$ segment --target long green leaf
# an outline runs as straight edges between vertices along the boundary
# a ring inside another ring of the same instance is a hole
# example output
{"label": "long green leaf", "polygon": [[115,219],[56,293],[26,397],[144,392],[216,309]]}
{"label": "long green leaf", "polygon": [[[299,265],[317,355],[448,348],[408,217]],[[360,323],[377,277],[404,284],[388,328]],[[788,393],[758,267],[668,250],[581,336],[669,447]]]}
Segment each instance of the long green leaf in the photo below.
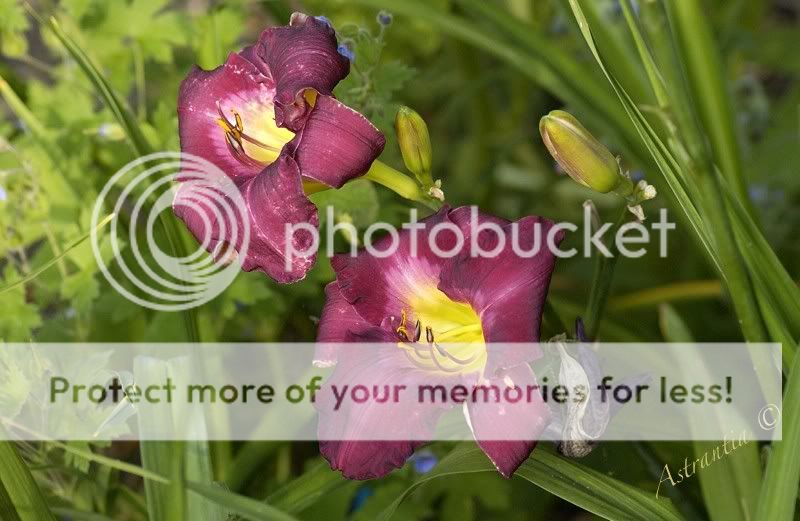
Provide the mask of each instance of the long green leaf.
{"label": "long green leaf", "polygon": [[48,507],[45,498],[30,472],[20,457],[12,442],[0,442],[0,519],[12,521],[56,521]]}
{"label": "long green leaf", "polygon": [[768,462],[755,516],[755,520],[790,521],[794,519],[800,481],[800,356],[795,356],[783,399],[783,411],[782,440],[773,443],[772,452]]}
{"label": "long green leaf", "polygon": [[[144,135],[137,121],[129,108],[120,98],[92,61],[89,56],[62,27],[55,18],[51,18],[48,25],[55,35],[74,59],[105,101],[124,131],[136,156],[142,156],[153,152],[153,148]],[[176,257],[185,257],[187,253],[185,245],[181,239],[182,235],[175,216],[168,216],[163,212],[158,214],[158,219],[161,224],[172,253]],[[193,307],[183,311],[182,315],[184,320],[188,341],[193,342],[200,342],[200,333],[196,318],[196,311]]]}
{"label": "long green leaf", "polygon": [[[746,521],[752,518],[759,492],[761,470],[758,445],[754,443],[749,443],[738,448],[736,452],[720,459],[697,474],[705,505],[711,521]],[[694,342],[693,335],[683,320],[671,306],[663,305],[659,310],[661,330],[667,342],[690,343]],[[720,444],[715,441],[693,441],[695,458],[700,459]],[[697,364],[696,360],[687,363]],[[733,502],[730,498],[737,498]]]}
{"label": "long green leaf", "polygon": [[712,264],[724,275],[711,235],[693,200],[685,190],[681,180],[682,176],[680,165],[668,148],[660,139],[647,120],[633,101],[606,67],[605,63],[595,44],[591,30],[578,2],[574,0],[570,0],[570,5],[586,42],[601,69],[617,94],[623,106],[645,145],[665,179],[675,200],[684,213],[686,220],[692,229],[695,238],[702,246]]}
{"label": "long green leaf", "polygon": [[78,246],[91,236],[92,233],[97,233],[116,216],[112,213],[103,218],[94,229],[75,240],[65,247],[61,253],[48,261],[43,265],[26,276],[20,279],[10,283],[5,286],[0,288],[0,294],[4,293],[13,289],[18,286],[26,283],[36,278],[42,273],[57,263],[69,253],[73,249]]}
{"label": "long green leaf", "polygon": [[113,521],[111,518],[101,514],[86,512],[68,508],[54,507],[52,510],[56,515],[74,521]]}
{"label": "long green leaf", "polygon": [[735,189],[740,200],[748,200],[746,185],[742,170],[740,149],[736,133],[731,99],[722,71],[722,64],[715,45],[707,17],[699,0],[664,1],[677,38],[691,88],[693,100],[710,139],[714,153],[715,162]]}
{"label": "long green leaf", "polygon": [[345,479],[337,472],[332,471],[327,463],[322,462],[306,472],[296,479],[286,484],[267,498],[266,502],[289,513],[298,513],[312,505],[326,494],[347,483]]}
{"label": "long green leaf", "polygon": [[230,492],[225,490],[218,485],[205,484],[188,481],[184,484],[188,489],[205,497],[223,507],[231,513],[239,515],[253,521],[298,521],[294,517],[278,509],[260,501]]}
{"label": "long green leaf", "polygon": [[[561,498],[605,519],[620,520],[678,520],[682,519],[669,501],[656,499],[654,495],[643,491],[610,477],[539,448],[517,471],[515,476],[534,484]],[[431,480],[443,477],[482,472],[497,472],[494,467],[482,451],[475,444],[462,444],[440,462],[433,471],[418,480],[402,493],[382,514],[380,519],[384,521],[390,519],[404,499],[418,487]]]}
{"label": "long green leaf", "polygon": [[135,118],[127,106],[121,100],[118,95],[93,63],[88,55],[63,28],[55,18],[50,18],[49,23],[50,29],[74,59],[104,99],[117,120],[122,127],[137,155],[141,156],[153,152],[152,148],[142,132]]}

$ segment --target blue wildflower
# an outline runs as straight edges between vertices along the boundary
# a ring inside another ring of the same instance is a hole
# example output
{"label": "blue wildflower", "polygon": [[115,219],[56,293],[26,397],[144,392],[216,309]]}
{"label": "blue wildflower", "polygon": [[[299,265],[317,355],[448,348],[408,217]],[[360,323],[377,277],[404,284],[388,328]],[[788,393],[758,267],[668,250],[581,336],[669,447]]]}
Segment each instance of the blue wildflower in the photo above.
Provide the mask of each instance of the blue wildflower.
{"label": "blue wildflower", "polygon": [[3,187],[1,185],[0,188],[0,201],[6,201],[7,199],[7,193]]}
{"label": "blue wildflower", "polygon": [[383,10],[378,13],[377,18],[378,23],[383,26],[390,26],[393,20],[393,15],[387,11]]}
{"label": "blue wildflower", "polygon": [[319,21],[325,24],[329,27],[333,28],[333,25],[331,21],[325,16],[319,15],[321,16],[315,16],[314,18]]}
{"label": "blue wildflower", "polygon": [[432,470],[438,462],[438,458],[431,451],[424,450],[411,456],[409,460],[413,463],[415,471],[420,474],[426,474]]}
{"label": "blue wildflower", "polygon": [[631,179],[634,183],[636,183],[641,180],[645,179],[644,172],[641,170],[635,170],[630,173]]}
{"label": "blue wildflower", "polygon": [[338,53],[343,56],[347,58],[349,61],[354,62],[355,60],[355,55],[353,51],[349,45],[345,43],[341,43],[337,48]]}
{"label": "blue wildflower", "polygon": [[351,503],[349,512],[352,514],[360,510],[364,505],[369,498],[374,495],[374,491],[371,487],[367,486],[363,486],[357,490],[355,495]]}

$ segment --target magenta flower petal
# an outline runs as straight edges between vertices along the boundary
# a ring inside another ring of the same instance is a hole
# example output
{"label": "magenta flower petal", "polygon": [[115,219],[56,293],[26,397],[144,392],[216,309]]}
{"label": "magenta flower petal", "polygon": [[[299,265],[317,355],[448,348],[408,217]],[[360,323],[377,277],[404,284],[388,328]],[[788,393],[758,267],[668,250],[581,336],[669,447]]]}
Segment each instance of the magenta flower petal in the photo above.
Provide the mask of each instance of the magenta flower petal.
{"label": "magenta flower petal", "polygon": [[[312,248],[314,237],[308,230],[297,230],[291,234],[291,244],[286,243],[286,226],[308,223],[315,227],[319,226],[317,209],[304,194],[298,165],[290,156],[282,155],[277,161],[269,166],[263,173],[243,184],[242,189],[249,212],[252,226],[250,247],[243,266],[244,271],[259,269],[278,282],[287,283],[302,279],[316,261],[316,251]],[[287,252],[291,252],[291,258],[287,260]]]}
{"label": "magenta flower petal", "polygon": [[[272,80],[260,72],[254,64],[238,54],[231,54],[223,65],[211,71],[205,71],[195,66],[181,85],[178,102],[179,130],[182,151],[206,159],[234,179],[245,179],[259,173],[265,166],[260,162],[246,159],[241,153],[235,152],[219,122],[221,118],[235,119],[234,111],[241,115],[246,109],[245,118],[250,123],[265,114],[271,116],[275,89]],[[277,157],[283,143],[269,143]]]}
{"label": "magenta flower petal", "polygon": [[[331,390],[331,385],[343,390],[344,386],[362,385],[369,389],[380,388],[388,382],[392,385],[405,385],[412,390],[422,382],[436,384],[436,380],[410,364],[401,350],[396,347],[393,336],[375,327],[362,341],[387,342],[386,347],[365,349],[363,355],[352,351],[340,359],[333,374],[317,395],[315,406],[319,412],[318,435],[321,453],[329,462],[331,467],[351,479],[369,479],[382,477],[392,470],[402,467],[415,449],[425,443],[419,438],[432,437],[437,421],[445,409],[439,405],[421,405],[414,399],[389,400],[383,403],[372,399],[361,405],[345,399],[335,411],[335,398]],[[391,432],[401,441],[366,441],[381,439],[386,432]],[[413,441],[403,441],[404,436]]]}
{"label": "magenta flower petal", "polygon": [[[550,420],[550,411],[538,393],[530,403],[525,398],[515,404],[505,400],[501,403],[487,402],[467,402],[470,426],[478,444],[503,476],[509,478],[528,457],[536,445],[536,441],[544,430]],[[524,389],[537,383],[530,366],[524,364],[505,371],[503,375],[489,379],[486,385],[496,385],[503,389],[515,386]]]}
{"label": "magenta flower petal", "polygon": [[333,470],[339,470],[347,479],[363,480],[379,478],[384,476],[393,470],[401,468],[418,447],[424,444],[424,442],[414,441],[319,441],[320,452],[329,463]]}
{"label": "magenta flower petal", "polygon": [[326,300],[320,320],[314,361],[315,365],[322,366],[334,365],[338,359],[336,346],[330,344],[341,343],[351,341],[352,335],[359,335],[370,329],[372,325],[361,317],[350,303],[345,299],[340,290],[338,283],[334,281],[328,284],[325,289]]}
{"label": "magenta flower petal", "polygon": [[[505,246],[493,257],[472,256],[467,250],[450,265],[451,269],[442,271],[439,289],[454,300],[469,303],[481,317],[485,342],[490,343],[509,343],[538,342],[541,316],[556,258],[547,246],[546,238],[554,224],[549,220],[534,216],[524,218],[514,223],[479,214],[478,222],[492,222],[499,225],[505,235]],[[540,353],[532,353],[530,348],[524,347],[516,352],[505,348],[501,354],[490,350],[487,370],[491,375],[497,368],[512,367],[539,357]],[[500,240],[495,232],[484,231],[478,238],[478,243],[484,251],[492,251]],[[470,217],[468,208],[460,208],[451,211],[451,219],[463,229],[468,229]],[[528,258],[518,255],[513,246],[514,234],[520,252],[537,252]],[[560,232],[555,238],[555,244],[561,243],[564,234]],[[517,227],[517,233],[512,232],[512,225]],[[537,233],[539,244],[538,252],[536,248]]]}
{"label": "magenta flower petal", "polygon": [[[453,299],[470,303],[481,316],[484,328],[485,340],[490,343],[535,342],[539,340],[540,319],[556,258],[547,246],[545,237],[554,224],[550,221],[539,217],[527,217],[515,223],[503,222],[491,217],[492,221],[500,224],[505,235],[505,245],[495,256],[487,257],[472,256],[467,250],[452,263],[452,269],[443,271],[439,289]],[[492,251],[501,241],[494,232],[483,231],[477,240],[484,251]],[[536,233],[540,238],[540,247],[537,253],[529,258],[522,257],[515,252],[512,243],[512,228],[517,225],[517,241],[520,251],[534,251]],[[470,217],[467,207],[451,211],[451,219],[463,228],[467,228]],[[481,215],[478,222],[486,222],[490,218]],[[561,241],[563,234],[559,234],[556,243]]]}
{"label": "magenta flower petal", "polygon": [[[336,373],[339,382],[361,382],[366,375],[379,381],[395,381],[398,371],[421,372],[419,381],[455,377],[472,387],[478,379],[511,391],[518,387],[524,390],[537,382],[527,362],[540,357],[540,351],[529,343],[538,341],[540,320],[555,259],[546,241],[554,223],[538,217],[528,217],[514,223],[484,214],[475,214],[476,224],[492,224],[495,229],[478,231],[471,226],[471,208],[444,209],[425,219],[414,240],[410,231],[402,231],[393,254],[382,258],[362,251],[357,257],[339,255],[331,261],[337,277],[336,286],[329,286],[328,299],[320,326],[320,338],[350,342],[387,342],[395,345],[381,359],[366,357],[375,363],[357,365],[342,353],[325,353],[329,362],[338,362]],[[374,425],[394,425],[398,417],[409,420],[396,429],[414,426],[416,434],[438,416],[430,411],[410,409],[395,415],[369,408],[369,415],[344,419],[320,415],[320,429],[332,440],[357,440],[354,442],[325,443],[324,453],[333,466],[352,476],[374,476],[395,467],[416,447],[411,442],[382,446],[380,442],[356,445],[357,441],[369,439]],[[537,392],[529,403],[526,399],[515,403],[507,401],[471,404],[467,413],[475,438],[503,475],[510,476],[529,455],[549,420],[549,410]],[[452,230],[437,234],[438,253],[429,243],[430,232],[442,223],[461,232],[464,242],[460,249]],[[495,250],[492,256],[482,257],[471,249],[473,239],[486,251]],[[382,251],[395,241],[388,235],[373,247]]]}
{"label": "magenta flower petal", "polygon": [[[399,232],[396,253],[384,258],[374,257],[364,252],[355,257],[347,255],[335,255],[331,261],[342,295],[352,304],[363,318],[375,326],[380,326],[388,317],[398,317],[401,311],[411,309],[407,299],[412,296],[417,288],[436,288],[443,265],[451,261],[437,255],[431,250],[425,231],[420,231],[418,235],[416,255],[412,255],[412,247],[411,231],[404,229]],[[419,221],[429,228],[443,222],[449,222],[449,208],[445,206],[439,212]],[[437,236],[437,243],[442,250],[449,250],[454,244],[453,233],[443,232]],[[391,237],[387,236],[374,243],[375,250],[384,251],[390,247]]]}
{"label": "magenta flower petal", "polygon": [[[239,189],[244,207],[222,197],[209,198],[198,193],[191,183],[183,183],[178,189],[173,206],[176,215],[184,221],[191,232],[201,242],[206,238],[211,238],[206,248],[210,253],[214,253],[221,243],[231,243],[238,253],[245,256],[241,260],[244,271],[260,270],[278,282],[287,283],[302,279],[315,261],[315,253],[301,254],[310,251],[314,237],[307,231],[299,230],[292,234],[292,244],[286,245],[285,226],[306,222],[318,226],[317,209],[303,193],[299,169],[295,161],[289,155],[282,155],[278,160],[271,164],[260,174],[240,184]],[[223,212],[213,212],[219,206],[233,207],[235,219],[219,219]],[[245,226],[250,228],[249,243],[246,253],[242,251]],[[292,252],[291,263],[286,261],[286,252]]]}
{"label": "magenta flower petal", "polygon": [[312,179],[337,188],[349,180],[364,174],[383,149],[384,137],[366,118],[331,97],[332,88],[349,73],[349,60],[338,53],[335,33],[329,23],[295,12],[289,26],[266,29],[256,43],[229,57],[225,64],[211,71],[194,68],[181,85],[178,105],[181,151],[207,159],[234,181],[244,196],[248,216],[239,224],[251,226],[251,248],[245,253],[229,232],[234,223],[218,222],[217,203],[210,203],[189,209],[185,203],[196,198],[198,191],[195,187],[180,189],[174,206],[193,234],[212,252],[231,242],[241,254],[242,268],[249,271],[259,269],[278,282],[293,282],[303,278],[315,260],[315,254],[295,255],[286,263],[287,250],[306,251],[313,237],[306,231],[295,232],[292,244],[287,245],[284,237],[287,225],[302,223],[317,226],[317,211],[303,193],[302,179]]}
{"label": "magenta flower petal", "polygon": [[301,13],[293,13],[289,27],[276,27],[265,30],[251,52],[261,60],[275,82],[276,87],[275,104],[275,120],[278,125],[296,132],[302,128],[313,106],[305,96],[307,89],[312,89],[324,96],[330,95],[335,85],[349,74],[350,60],[338,53],[335,33],[329,24]]}
{"label": "magenta flower petal", "polygon": [[312,179],[332,187],[339,188],[348,181],[365,173],[373,162],[383,151],[385,140],[383,134],[362,115],[329,96],[319,96],[313,109],[307,119],[303,128],[288,146],[292,149],[304,177]]}

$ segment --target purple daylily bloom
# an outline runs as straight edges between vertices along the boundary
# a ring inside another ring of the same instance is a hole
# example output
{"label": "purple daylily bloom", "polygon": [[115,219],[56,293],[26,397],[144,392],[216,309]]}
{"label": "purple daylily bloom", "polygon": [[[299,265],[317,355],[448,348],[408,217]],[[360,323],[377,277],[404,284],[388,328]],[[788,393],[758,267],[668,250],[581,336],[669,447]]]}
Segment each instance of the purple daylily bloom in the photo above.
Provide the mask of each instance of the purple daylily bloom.
{"label": "purple daylily bloom", "polygon": [[[332,90],[349,72],[350,61],[338,52],[335,32],[326,21],[295,12],[289,25],[266,29],[255,44],[229,56],[225,64],[211,71],[194,68],[181,85],[178,104],[180,138],[182,152],[198,156],[214,164],[236,185],[243,197],[248,213],[240,218],[247,221],[228,225],[250,226],[250,243],[241,266],[248,271],[259,269],[278,282],[288,283],[302,279],[315,261],[315,254],[292,259],[291,269],[286,269],[284,256],[285,226],[301,223],[318,224],[317,210],[304,193],[322,187],[338,188],[348,181],[365,173],[384,148],[385,137],[362,115],[332,97]],[[192,188],[179,189],[173,210],[211,253],[222,243],[238,242],[230,238],[230,227],[219,223],[209,203],[200,209],[185,202],[194,200]],[[239,251],[239,244],[231,244]]]}
{"label": "purple daylily bloom", "polygon": [[[372,383],[422,381],[431,384],[496,385],[500,388],[535,386],[536,379],[528,363],[542,355],[538,348],[500,349],[495,343],[532,343],[538,341],[541,315],[556,257],[545,246],[532,256],[523,257],[512,249],[512,235],[516,235],[521,251],[535,250],[535,227],[543,238],[554,223],[539,217],[526,217],[514,223],[480,213],[477,222],[498,224],[507,241],[494,257],[471,256],[471,210],[467,207],[452,209],[446,207],[420,222],[426,224],[413,241],[410,229],[401,230],[394,255],[378,257],[362,251],[358,256],[340,255],[331,260],[337,279],[326,287],[326,302],[321,318],[315,364],[336,367],[330,381],[340,384],[356,381],[369,387]],[[320,451],[333,467],[352,479],[376,478],[402,466],[422,443],[419,433],[432,434],[443,407],[424,408],[412,403],[388,409],[377,406],[341,411],[336,416],[327,410],[330,397],[323,396],[318,403]],[[466,403],[465,415],[476,441],[502,474],[509,478],[528,457],[549,420],[549,411],[538,392],[530,403]],[[415,432],[414,441],[369,441],[370,424],[389,425],[398,433]],[[379,342],[386,344],[368,357],[353,356],[350,350],[337,349],[334,343]],[[434,236],[439,254],[429,244],[429,231],[441,223],[461,231],[464,242],[459,245],[455,233],[442,232]],[[476,240],[489,252],[500,241],[494,231],[481,231]],[[376,251],[384,251],[392,239],[387,237],[373,245]],[[454,256],[441,256],[439,252],[458,250]]]}

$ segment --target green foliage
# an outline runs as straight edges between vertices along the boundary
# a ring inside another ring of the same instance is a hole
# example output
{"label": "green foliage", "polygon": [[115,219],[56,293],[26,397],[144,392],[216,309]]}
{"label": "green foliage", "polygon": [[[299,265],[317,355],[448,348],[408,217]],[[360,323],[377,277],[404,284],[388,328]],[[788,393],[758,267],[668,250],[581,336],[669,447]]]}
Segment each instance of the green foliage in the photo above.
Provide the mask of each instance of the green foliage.
{"label": "green foliage", "polygon": [[29,22],[22,4],[16,0],[2,0],[0,3],[0,13],[4,14],[0,20],[0,50],[4,54],[10,56],[20,56],[25,54],[28,47],[24,32],[29,28]]}
{"label": "green foliage", "polygon": [[[99,445],[81,442],[0,445],[0,518],[8,520],[107,519],[284,519],[499,519],[516,521],[574,517],[579,509],[607,519],[677,519],[680,513],[702,512],[712,519],[793,519],[800,468],[799,357],[789,364],[800,334],[800,300],[795,282],[800,275],[798,106],[800,91],[796,25],[769,1],[727,2],[723,0],[556,2],[454,0],[256,1],[78,0],[33,3],[34,15],[18,0],[0,0],[0,341],[181,341],[196,333],[204,341],[313,341],[324,287],[334,275],[323,258],[303,282],[286,288],[257,273],[244,273],[219,297],[183,319],[141,308],[119,295],[102,277],[87,241],[92,203],[109,176],[132,159],[151,150],[178,150],[176,98],[180,83],[193,64],[212,70],[269,25],[284,24],[294,7],[332,19],[341,43],[354,55],[350,76],[335,88],[338,98],[364,113],[388,136],[384,162],[401,166],[391,124],[399,104],[414,107],[427,121],[434,147],[434,179],[442,178],[449,204],[477,204],[508,219],[533,214],[577,222],[589,193],[557,176],[536,132],[539,116],[566,105],[631,171],[640,170],[660,189],[661,203],[683,219],[670,247],[680,255],[620,262],[599,338],[626,341],[762,339],[784,341],[787,382],[783,441],[771,444],[763,481],[755,445],[682,484],[670,502],[654,499],[660,472],[630,444],[603,445],[585,461],[568,461],[540,447],[512,481],[501,479],[478,449],[435,444],[432,449],[442,460],[432,472],[421,475],[410,465],[378,481],[350,483],[328,467],[312,444],[262,443]],[[361,180],[311,196],[319,207],[333,206],[336,223],[352,223],[359,233],[378,219],[400,224],[408,205],[372,182]],[[0,416],[9,420],[37,401],[30,389],[48,370],[0,349],[0,389],[12,399],[0,402]],[[582,313],[592,286],[592,267],[587,259],[561,261],[551,289],[553,305],[565,323]],[[698,444],[649,446],[659,458],[705,450]],[[107,359],[65,361],[66,370],[106,371]],[[176,248],[194,240],[170,219]],[[610,220],[614,202],[598,197],[596,206]],[[335,240],[342,250],[361,238],[341,233]],[[394,19],[375,18],[381,8],[393,9]],[[382,169],[371,178],[379,182],[395,174]],[[653,305],[669,301],[675,306],[658,313]],[[75,418],[50,418],[68,428]],[[113,270],[107,241],[103,253]],[[179,372],[175,365],[155,369]]]}

